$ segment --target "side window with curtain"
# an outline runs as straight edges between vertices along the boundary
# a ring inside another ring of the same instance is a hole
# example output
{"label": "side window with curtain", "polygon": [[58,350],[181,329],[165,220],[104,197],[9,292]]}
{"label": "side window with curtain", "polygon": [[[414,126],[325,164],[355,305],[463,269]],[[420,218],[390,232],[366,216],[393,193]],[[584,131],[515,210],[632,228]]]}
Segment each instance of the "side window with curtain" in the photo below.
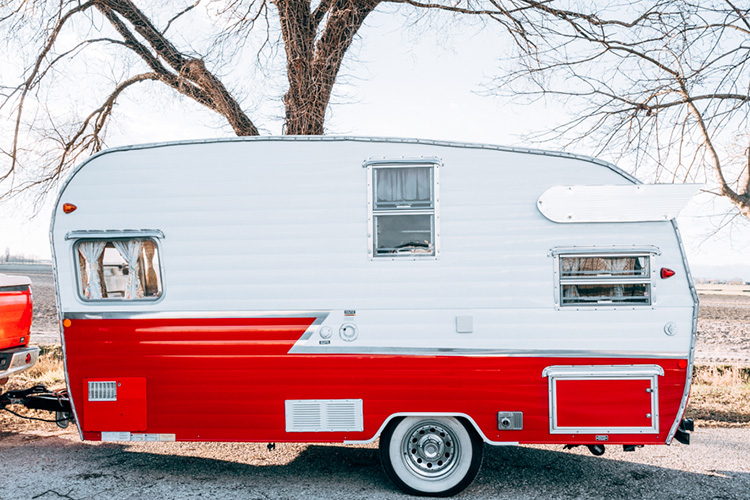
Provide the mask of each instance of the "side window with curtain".
{"label": "side window with curtain", "polygon": [[650,255],[617,255],[604,254],[600,255],[559,255],[559,282],[560,302],[562,306],[639,305],[651,305],[652,301]]}
{"label": "side window with curtain", "polygon": [[371,226],[370,252],[373,257],[424,256],[436,256],[436,232],[436,165],[417,164],[413,165],[392,165],[372,166],[370,174],[371,192],[370,214]]}
{"label": "side window with curtain", "polygon": [[162,286],[158,248],[154,240],[147,238],[132,238],[130,239],[95,240],[81,240],[74,246],[79,269],[78,277],[80,295],[85,300],[155,300],[162,295]]}

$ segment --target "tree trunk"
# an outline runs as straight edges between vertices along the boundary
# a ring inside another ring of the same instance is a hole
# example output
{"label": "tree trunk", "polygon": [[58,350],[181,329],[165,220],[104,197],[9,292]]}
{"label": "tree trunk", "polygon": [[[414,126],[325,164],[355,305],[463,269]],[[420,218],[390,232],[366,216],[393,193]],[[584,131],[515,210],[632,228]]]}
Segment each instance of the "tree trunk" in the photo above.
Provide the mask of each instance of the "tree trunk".
{"label": "tree trunk", "polygon": [[[325,114],[330,101],[331,91],[345,54],[364,19],[379,5],[379,0],[354,0],[322,1],[314,11],[310,11],[310,2],[303,0],[275,0],[279,15],[286,53],[289,88],[284,97],[285,113],[285,133],[291,135],[323,135]],[[326,18],[325,28],[320,33],[318,26]]]}

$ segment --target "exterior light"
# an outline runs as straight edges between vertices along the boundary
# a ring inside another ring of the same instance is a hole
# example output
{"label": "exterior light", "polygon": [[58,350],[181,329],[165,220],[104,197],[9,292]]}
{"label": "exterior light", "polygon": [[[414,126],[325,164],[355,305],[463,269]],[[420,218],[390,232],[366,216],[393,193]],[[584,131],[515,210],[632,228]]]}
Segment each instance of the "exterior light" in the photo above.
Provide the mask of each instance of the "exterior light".
{"label": "exterior light", "polygon": [[677,273],[676,272],[670,269],[666,268],[661,268],[660,275],[662,279],[665,279],[673,276]]}
{"label": "exterior light", "polygon": [[63,212],[67,214],[71,213],[77,209],[77,206],[71,203],[64,203],[63,206]]}

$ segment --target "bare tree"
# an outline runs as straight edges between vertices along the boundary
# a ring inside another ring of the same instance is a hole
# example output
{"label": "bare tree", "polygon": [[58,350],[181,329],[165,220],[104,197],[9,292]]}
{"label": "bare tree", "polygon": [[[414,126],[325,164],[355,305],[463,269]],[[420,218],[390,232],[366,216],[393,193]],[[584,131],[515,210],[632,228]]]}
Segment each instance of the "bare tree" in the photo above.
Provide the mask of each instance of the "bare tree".
{"label": "bare tree", "polygon": [[[345,56],[366,19],[377,7],[389,4],[414,11],[444,11],[487,18],[513,36],[518,44],[527,44],[522,20],[527,4],[522,0],[440,0],[430,1],[401,0],[186,0],[177,8],[174,2],[142,2],[139,7],[134,0],[61,0],[52,3],[41,0],[0,0],[0,30],[7,44],[14,43],[29,52],[29,63],[19,84],[0,83],[0,109],[13,118],[10,144],[0,151],[5,158],[0,165],[0,183],[5,182],[5,196],[28,190],[47,191],[79,159],[101,149],[117,100],[133,87],[156,84],[169,89],[221,116],[237,136],[259,135],[257,119],[249,114],[255,103],[246,103],[242,88],[232,77],[233,65],[248,65],[244,50],[251,40],[260,41],[261,49],[271,47],[269,58],[274,58],[276,48],[283,47],[288,88],[283,98],[285,134],[323,134],[326,111]],[[85,111],[78,116],[57,116],[48,103],[54,100],[55,79],[65,75],[81,83],[92,73],[81,71],[80,61],[89,61],[94,73],[111,73],[96,104],[84,98]],[[208,32],[198,36],[191,24],[198,23]]]}
{"label": "bare tree", "polygon": [[568,120],[554,129],[536,136],[539,140],[553,140],[567,147],[594,142],[598,148],[597,154],[617,154],[619,160],[632,162],[635,168],[650,169],[657,180],[670,182],[707,181],[714,193],[727,198],[745,218],[750,217],[750,8],[733,0],[680,0],[636,1],[615,5],[592,1],[575,4],[576,10],[561,8],[561,2],[525,1],[536,18],[528,26],[527,36],[534,50],[519,53],[508,62],[507,72],[495,81],[494,91],[519,100],[559,98],[571,115]]}

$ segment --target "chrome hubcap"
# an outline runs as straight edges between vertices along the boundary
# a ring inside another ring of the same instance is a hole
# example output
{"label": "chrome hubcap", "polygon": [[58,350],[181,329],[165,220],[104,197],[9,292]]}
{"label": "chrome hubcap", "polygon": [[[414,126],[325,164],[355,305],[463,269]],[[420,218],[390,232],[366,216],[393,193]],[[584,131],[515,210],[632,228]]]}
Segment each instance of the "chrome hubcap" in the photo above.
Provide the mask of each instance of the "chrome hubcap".
{"label": "chrome hubcap", "polygon": [[420,422],[406,433],[402,443],[402,455],[405,465],[418,475],[428,479],[439,479],[452,471],[458,461],[460,450],[456,436],[452,430],[436,422]]}

